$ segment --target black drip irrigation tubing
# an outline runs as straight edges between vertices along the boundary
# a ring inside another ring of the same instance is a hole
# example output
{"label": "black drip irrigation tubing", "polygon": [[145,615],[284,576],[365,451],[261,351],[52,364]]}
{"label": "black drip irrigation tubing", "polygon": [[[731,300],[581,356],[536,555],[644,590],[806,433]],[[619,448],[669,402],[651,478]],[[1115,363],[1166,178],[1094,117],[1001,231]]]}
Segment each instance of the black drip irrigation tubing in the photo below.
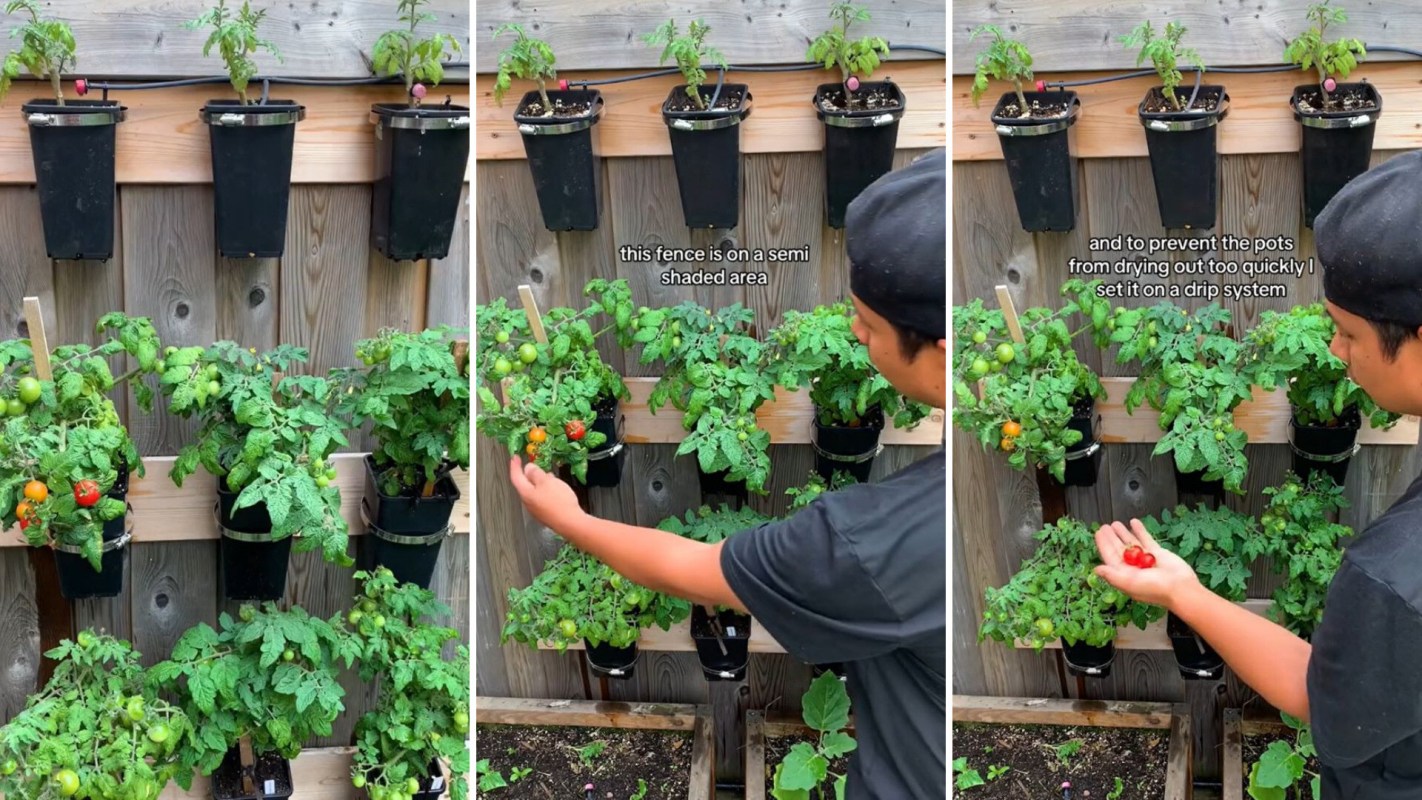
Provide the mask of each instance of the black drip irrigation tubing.
{"label": "black drip irrigation tubing", "polygon": [[[262,83],[262,103],[267,102],[270,85],[328,86],[333,87],[390,84],[399,84],[404,80],[399,76],[381,77],[323,79],[280,77],[259,77],[251,79],[250,83]],[[231,82],[227,76],[214,76],[160,81],[134,82],[86,81],[86,91],[90,89],[103,91],[103,100],[108,100],[108,91],[129,91],[173,88],[189,86],[221,84]],[[442,65],[446,69],[469,68],[470,62],[449,62]]]}

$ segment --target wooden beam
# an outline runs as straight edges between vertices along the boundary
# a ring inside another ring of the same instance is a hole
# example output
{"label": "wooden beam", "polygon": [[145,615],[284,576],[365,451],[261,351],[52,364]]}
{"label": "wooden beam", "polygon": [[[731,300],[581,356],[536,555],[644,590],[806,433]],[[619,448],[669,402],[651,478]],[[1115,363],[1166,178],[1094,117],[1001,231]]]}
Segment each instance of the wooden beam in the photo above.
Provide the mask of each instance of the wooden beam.
{"label": "wooden beam", "polygon": [[[214,510],[217,500],[215,479],[202,470],[189,477],[179,489],[168,476],[175,457],[148,457],[143,460],[148,475],[142,479],[135,475],[131,480],[128,499],[133,508],[134,542],[215,540],[221,537],[215,525]],[[365,487],[364,454],[334,454],[330,459],[338,474],[335,482],[342,494],[342,513],[349,525],[352,537],[365,534],[360,515],[360,504]],[[471,489],[467,473],[456,469],[451,475],[463,495],[456,504],[451,519],[456,534],[467,534],[470,530]],[[18,547],[26,544],[17,527],[0,531],[0,547]]]}
{"label": "wooden beam", "polygon": [[[740,148],[742,153],[822,151],[824,144],[823,124],[817,118],[811,100],[818,85],[836,80],[827,72],[803,71],[787,73],[728,73],[727,81],[748,84],[753,98],[752,113],[742,125]],[[595,87],[601,91],[606,106],[601,121],[593,127],[595,147],[602,157],[661,156],[672,154],[668,130],[659,111],[671,88],[684,81],[675,75]],[[898,130],[897,147],[901,149],[944,147],[947,142],[944,61],[900,61],[883,66],[874,78],[895,80],[906,96],[906,108]],[[475,80],[475,155],[478,160],[525,159],[524,145],[512,118],[516,105],[529,86],[522,84],[505,96],[503,107],[493,104],[493,77],[482,75]],[[625,72],[599,71],[567,77],[576,80],[597,80],[626,76]]]}
{"label": "wooden beam", "polygon": [[[655,626],[642,629],[638,643],[638,651],[659,652],[695,652],[696,648],[690,633],[690,619],[673,624],[667,631]],[[753,622],[748,648],[749,653],[785,653],[784,648],[765,630],[763,626]],[[542,650],[555,650],[556,646],[541,641],[537,647]],[[583,642],[567,645],[568,650],[585,650]]]}
{"label": "wooden beam", "polygon": [[696,726],[698,707],[690,704],[608,702],[514,698],[478,696],[476,700],[476,724],[497,724],[597,727],[693,731]]}
{"label": "wooden beam", "polygon": [[1169,737],[1167,769],[1164,800],[1188,800],[1192,797],[1193,789],[1192,773],[1193,763],[1192,751],[1193,747],[1192,719],[1189,705],[1185,703],[1178,703],[1173,706]]}
{"label": "wooden beam", "polygon": [[[1117,650],[1171,650],[1172,646],[1166,631],[1166,619],[1161,619],[1150,624],[1143,630],[1132,625],[1119,628],[1114,645]],[[1274,603],[1270,599],[1249,599],[1239,604],[1249,611],[1260,616],[1265,616]],[[1059,639],[1044,646],[1044,649],[1060,649],[1062,645]],[[1032,649],[1032,645],[1019,641],[1014,644],[1017,649]]]}
{"label": "wooden beam", "polygon": [[1041,698],[991,697],[959,695],[954,694],[951,703],[951,718],[953,722],[969,722],[1003,724],[1081,725],[1096,727],[1142,728],[1169,729],[1178,707],[1172,703],[1152,702],[1049,699]]}
{"label": "wooden beam", "polygon": [[[1297,153],[1301,145],[1301,130],[1288,105],[1293,87],[1310,82],[1302,72],[1275,73],[1206,74],[1206,82],[1224,85],[1230,98],[1229,112],[1219,126],[1218,150],[1221,155],[1247,153]],[[1151,76],[1075,88],[1083,108],[1074,129],[1074,154],[1082,158],[1147,157],[1145,134],[1136,110],[1147,89],[1159,85],[1159,79]],[[1383,111],[1377,119],[1373,145],[1375,150],[1422,148],[1422,85],[1416,80],[1416,63],[1364,64],[1350,76],[1350,82],[1366,78],[1383,96]],[[1001,144],[989,118],[997,99],[1010,88],[997,83],[981,99],[981,105],[975,108],[970,99],[971,77],[953,77],[951,92],[952,118],[952,158],[956,161],[1002,160]],[[1047,81],[1071,81],[1104,76],[1100,73],[1064,72],[1037,75]]]}
{"label": "wooden beam", "polygon": [[1243,800],[1243,790],[1244,776],[1242,748],[1242,734],[1240,728],[1240,709],[1229,708],[1223,710],[1223,748],[1221,761],[1222,765],[1222,800]]}

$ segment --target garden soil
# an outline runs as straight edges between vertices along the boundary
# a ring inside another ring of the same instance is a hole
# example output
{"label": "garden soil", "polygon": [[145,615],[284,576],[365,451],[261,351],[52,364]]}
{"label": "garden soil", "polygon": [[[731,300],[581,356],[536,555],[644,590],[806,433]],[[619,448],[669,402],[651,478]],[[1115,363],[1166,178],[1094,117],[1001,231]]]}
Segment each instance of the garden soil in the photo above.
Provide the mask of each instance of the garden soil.
{"label": "garden soil", "polygon": [[[766,769],[765,780],[766,797],[770,798],[775,769],[797,742],[814,743],[814,739],[809,736],[788,736],[786,737],[767,737],[765,741],[765,765]],[[847,775],[849,755],[831,760],[828,772],[835,775]],[[831,794],[823,796],[832,796],[833,779],[822,785],[831,790]]]}
{"label": "garden soil", "polygon": [[[1153,800],[1164,796],[1169,751],[1167,729],[1104,728],[959,723],[953,726],[952,751],[955,761],[967,757],[967,767],[977,770],[987,783],[959,793],[955,785],[952,796],[984,800],[1062,797],[1061,784],[1070,781],[1073,800]],[[990,766],[1007,765],[1010,769],[993,780],[988,780]],[[1074,741],[1082,743],[1075,753],[1062,757],[1057,754],[1062,746],[1071,747]],[[1121,779],[1121,792],[1115,793],[1117,777]]]}
{"label": "garden soil", "polygon": [[[504,788],[475,796],[499,800],[583,800],[585,786],[590,783],[595,786],[593,797],[599,800],[627,800],[637,794],[639,778],[648,785],[643,800],[684,800],[688,797],[693,745],[691,732],[601,728],[516,726],[486,724],[476,726],[478,756],[509,780],[514,767],[530,768],[532,773]],[[583,761],[578,750],[602,742],[603,750]]]}

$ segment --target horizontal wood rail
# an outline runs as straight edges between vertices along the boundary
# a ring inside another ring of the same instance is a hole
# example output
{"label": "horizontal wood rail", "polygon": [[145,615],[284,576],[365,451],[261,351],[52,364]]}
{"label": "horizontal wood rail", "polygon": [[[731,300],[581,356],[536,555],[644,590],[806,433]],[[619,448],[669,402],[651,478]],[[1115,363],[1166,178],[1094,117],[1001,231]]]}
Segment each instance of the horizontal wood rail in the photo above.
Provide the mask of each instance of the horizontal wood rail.
{"label": "horizontal wood rail", "polygon": [[[183,487],[176,486],[168,476],[175,457],[149,457],[144,459],[146,478],[132,477],[128,497],[132,508],[133,542],[214,540],[220,538],[215,522],[216,480],[201,468],[186,480]],[[359,511],[365,484],[364,454],[336,454],[330,459],[338,474],[335,482],[342,494],[342,512],[349,525],[352,536],[365,534]],[[456,469],[451,476],[462,493],[451,517],[455,534],[467,534],[470,530],[471,489],[467,473]],[[0,531],[0,547],[27,546],[17,527]]]}
{"label": "horizontal wood rail", "polygon": [[[1132,625],[1119,628],[1114,644],[1115,648],[1121,650],[1171,650],[1172,646],[1166,630],[1166,620],[1163,618],[1150,624],[1143,630]],[[1273,601],[1268,599],[1248,599],[1238,605],[1259,616],[1265,616],[1273,605]],[[1060,649],[1062,645],[1060,639],[1045,645],[1044,649]],[[1014,645],[1019,649],[1031,649],[1031,645],[1018,640]]]}
{"label": "horizontal wood rail", "polygon": [[1035,724],[1166,729],[1171,727],[1174,718],[1182,714],[1188,716],[1188,705],[1157,702],[1115,701],[1004,697],[988,697],[952,695],[952,721],[997,724]]}
{"label": "horizontal wood rail", "polygon": [[[637,643],[639,651],[660,652],[695,652],[696,648],[690,632],[690,619],[672,625],[665,631],[655,626],[642,629]],[[784,653],[787,651],[758,623],[753,620],[748,648],[749,653]],[[555,646],[546,642],[540,642],[538,648],[542,650],[554,650]],[[568,650],[580,650],[585,649],[583,642],[568,645]]]}

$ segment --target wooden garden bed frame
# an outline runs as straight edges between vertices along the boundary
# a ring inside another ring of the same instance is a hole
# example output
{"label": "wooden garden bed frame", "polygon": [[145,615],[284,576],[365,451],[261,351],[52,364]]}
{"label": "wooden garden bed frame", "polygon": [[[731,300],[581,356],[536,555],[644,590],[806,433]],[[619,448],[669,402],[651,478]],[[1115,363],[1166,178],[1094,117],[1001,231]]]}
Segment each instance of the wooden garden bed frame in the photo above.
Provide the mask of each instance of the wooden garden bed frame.
{"label": "wooden garden bed frame", "polygon": [[595,727],[652,730],[691,731],[693,743],[689,800],[713,800],[715,793],[715,738],[712,712],[710,705],[611,702],[512,698],[479,696],[476,700],[476,724],[498,724],[538,726]]}
{"label": "wooden garden bed frame", "polygon": [[[745,766],[746,800],[766,800],[767,796],[763,785],[766,767],[766,739],[815,734],[814,730],[804,724],[801,716],[792,712],[751,710],[746,713],[746,739]],[[847,731],[852,735],[854,731],[854,721],[852,716]]]}
{"label": "wooden garden bed frame", "polygon": [[1169,752],[1165,788],[1162,800],[1188,800],[1192,791],[1192,732],[1190,706],[1183,703],[1136,702],[973,696],[953,695],[951,721],[999,724],[1076,726],[1159,729],[1169,731]]}
{"label": "wooden garden bed frame", "polygon": [[1252,712],[1247,715],[1240,709],[1231,708],[1223,710],[1222,793],[1222,800],[1248,800],[1242,785],[1246,776],[1246,768],[1243,762],[1243,739],[1247,736],[1272,735],[1292,739],[1292,732],[1276,713]]}

